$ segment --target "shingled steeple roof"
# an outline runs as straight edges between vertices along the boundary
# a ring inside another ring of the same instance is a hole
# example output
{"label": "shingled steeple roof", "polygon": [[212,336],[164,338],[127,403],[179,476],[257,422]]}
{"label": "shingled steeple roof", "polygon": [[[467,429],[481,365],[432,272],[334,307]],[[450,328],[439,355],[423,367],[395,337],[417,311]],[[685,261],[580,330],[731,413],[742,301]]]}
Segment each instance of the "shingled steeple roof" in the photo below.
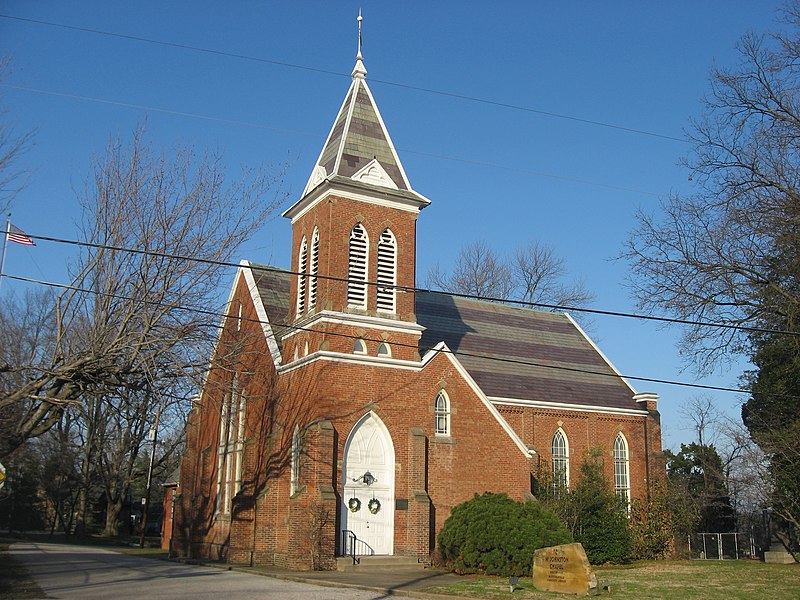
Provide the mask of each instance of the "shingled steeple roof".
{"label": "shingled steeple roof", "polygon": [[409,182],[365,78],[367,72],[364,65],[359,44],[355,67],[352,73],[352,82],[304,191],[304,196],[324,180],[338,176],[385,188],[413,192]]}

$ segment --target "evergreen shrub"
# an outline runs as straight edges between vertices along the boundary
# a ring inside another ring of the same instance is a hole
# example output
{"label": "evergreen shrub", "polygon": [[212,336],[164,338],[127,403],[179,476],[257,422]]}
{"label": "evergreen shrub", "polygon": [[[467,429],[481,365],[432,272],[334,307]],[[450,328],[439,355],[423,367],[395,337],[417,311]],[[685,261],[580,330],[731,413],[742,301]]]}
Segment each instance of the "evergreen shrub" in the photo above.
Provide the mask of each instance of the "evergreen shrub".
{"label": "evergreen shrub", "polygon": [[571,535],[554,514],[544,509],[536,502],[515,502],[505,494],[485,493],[453,508],[451,513],[438,537],[439,557],[445,566],[458,573],[480,573],[505,576],[531,576],[533,555],[535,549],[572,542]]}

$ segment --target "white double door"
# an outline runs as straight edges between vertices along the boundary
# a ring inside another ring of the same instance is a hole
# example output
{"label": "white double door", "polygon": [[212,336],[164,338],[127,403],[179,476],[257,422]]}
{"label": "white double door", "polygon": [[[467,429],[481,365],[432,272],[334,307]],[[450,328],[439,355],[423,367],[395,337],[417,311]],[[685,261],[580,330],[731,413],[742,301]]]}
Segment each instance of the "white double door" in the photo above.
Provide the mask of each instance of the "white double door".
{"label": "white double door", "polygon": [[[345,459],[343,467],[342,520],[342,529],[351,531],[356,536],[355,551],[358,555],[393,555],[395,454],[391,437],[382,421],[373,413],[367,413],[354,427],[345,445]],[[373,499],[377,501],[372,503],[372,512],[369,505]],[[344,551],[351,551],[348,546]]]}

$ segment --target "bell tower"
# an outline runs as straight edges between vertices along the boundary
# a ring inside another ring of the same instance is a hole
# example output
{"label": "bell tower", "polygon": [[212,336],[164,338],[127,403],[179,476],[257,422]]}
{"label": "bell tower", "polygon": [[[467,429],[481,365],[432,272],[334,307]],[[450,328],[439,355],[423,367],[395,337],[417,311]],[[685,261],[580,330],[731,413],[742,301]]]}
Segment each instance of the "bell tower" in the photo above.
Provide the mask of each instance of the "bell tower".
{"label": "bell tower", "polygon": [[416,322],[414,292],[415,274],[416,222],[419,211],[431,202],[412,189],[367,82],[361,47],[361,17],[359,13],[359,41],[352,81],[300,199],[283,214],[291,220],[293,229],[292,270],[295,274],[291,285],[289,319],[294,328],[284,339],[284,360],[291,362],[316,352],[355,353],[382,359],[417,360],[416,348],[422,329]]}

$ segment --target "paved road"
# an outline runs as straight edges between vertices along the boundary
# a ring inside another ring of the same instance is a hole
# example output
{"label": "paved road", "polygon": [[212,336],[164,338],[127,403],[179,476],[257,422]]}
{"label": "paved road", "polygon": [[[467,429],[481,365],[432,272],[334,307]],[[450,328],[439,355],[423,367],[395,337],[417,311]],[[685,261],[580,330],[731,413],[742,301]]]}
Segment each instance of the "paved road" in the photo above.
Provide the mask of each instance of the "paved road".
{"label": "paved road", "polygon": [[58,599],[101,600],[173,600],[181,598],[224,600],[276,599],[285,600],[376,600],[387,597],[381,592],[324,587],[209,567],[203,567],[121,554],[97,548],[54,544],[28,543],[15,543],[9,548],[13,557],[22,562],[48,597]]}

